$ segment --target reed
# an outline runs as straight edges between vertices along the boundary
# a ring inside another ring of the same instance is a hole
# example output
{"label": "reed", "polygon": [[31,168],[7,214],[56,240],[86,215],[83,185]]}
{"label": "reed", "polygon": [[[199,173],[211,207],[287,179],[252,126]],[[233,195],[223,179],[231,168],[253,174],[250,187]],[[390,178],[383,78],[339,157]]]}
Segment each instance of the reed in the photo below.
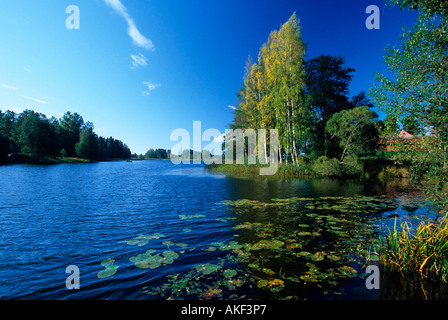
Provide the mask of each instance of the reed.
{"label": "reed", "polygon": [[393,270],[401,272],[403,274],[418,273],[424,277],[428,277],[432,279],[438,279],[448,283],[448,214],[439,222],[421,222],[415,230],[409,223],[401,222],[401,228],[397,227],[396,219],[393,230],[388,229],[388,234],[383,238],[381,238],[377,249],[377,253],[381,264]]}

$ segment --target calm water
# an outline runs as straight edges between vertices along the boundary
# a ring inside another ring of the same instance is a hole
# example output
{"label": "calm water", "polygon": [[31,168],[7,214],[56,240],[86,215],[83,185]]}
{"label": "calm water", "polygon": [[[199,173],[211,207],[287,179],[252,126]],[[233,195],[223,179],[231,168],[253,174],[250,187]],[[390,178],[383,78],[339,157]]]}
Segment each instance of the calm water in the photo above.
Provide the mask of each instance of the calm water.
{"label": "calm water", "polygon": [[[430,207],[422,202],[415,202],[417,194],[355,181],[309,180],[237,179],[211,173],[199,165],[174,165],[168,161],[135,161],[86,164],[65,164],[45,166],[25,165],[0,166],[0,299],[132,299],[203,298],[307,298],[352,299],[403,298],[414,293],[395,292],[398,289],[367,290],[360,265],[350,254],[354,240],[361,242],[367,231],[360,225],[375,228],[393,223],[392,213],[408,219],[433,214]],[[360,208],[357,203],[339,202],[357,195],[368,196],[384,195],[389,204],[385,208],[332,216],[330,211],[345,206]],[[151,254],[163,257],[169,251],[175,259],[151,268],[137,267],[135,263],[151,248]],[[65,282],[69,275],[64,272],[69,265],[76,265],[80,271],[80,290],[66,290]],[[107,264],[100,265],[105,259],[114,259],[117,273],[104,277],[97,277]],[[327,273],[337,269],[338,277],[329,282],[317,277],[316,268]],[[342,276],[343,265],[358,271],[348,276]],[[283,205],[280,199],[296,199]],[[236,202],[242,199],[252,200],[248,203]]]}

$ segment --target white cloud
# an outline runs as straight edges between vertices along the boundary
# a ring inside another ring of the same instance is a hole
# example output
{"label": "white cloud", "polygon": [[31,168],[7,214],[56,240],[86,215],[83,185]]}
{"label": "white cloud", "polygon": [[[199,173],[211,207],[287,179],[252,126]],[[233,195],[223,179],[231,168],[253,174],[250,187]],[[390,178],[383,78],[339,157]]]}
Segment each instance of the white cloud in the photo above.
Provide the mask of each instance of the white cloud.
{"label": "white cloud", "polygon": [[1,89],[10,90],[17,90],[17,88],[11,85],[1,84],[0,83],[0,87]]}
{"label": "white cloud", "polygon": [[143,48],[148,49],[154,50],[154,46],[151,40],[148,39],[140,33],[133,19],[129,15],[125,6],[121,2],[120,0],[104,0],[107,5],[108,5],[116,12],[125,19],[128,25],[128,34],[136,45]]}
{"label": "white cloud", "polygon": [[37,102],[43,104],[47,104],[47,102],[42,100],[26,96],[23,96],[23,98]]}
{"label": "white cloud", "polygon": [[31,70],[25,66],[23,66],[24,70],[27,72],[31,72]]}
{"label": "white cloud", "polygon": [[140,66],[144,67],[147,66],[147,60],[145,56],[141,54],[137,55],[133,55],[131,54],[133,68],[134,66],[135,68]]}
{"label": "white cloud", "polygon": [[154,84],[148,81],[147,81],[143,82],[143,83],[146,88],[147,86],[147,90],[143,91],[142,95],[146,96],[150,94],[150,92],[154,90],[161,85],[159,84]]}
{"label": "white cloud", "polygon": [[228,105],[228,107],[234,110],[238,109],[236,107],[232,105]]}

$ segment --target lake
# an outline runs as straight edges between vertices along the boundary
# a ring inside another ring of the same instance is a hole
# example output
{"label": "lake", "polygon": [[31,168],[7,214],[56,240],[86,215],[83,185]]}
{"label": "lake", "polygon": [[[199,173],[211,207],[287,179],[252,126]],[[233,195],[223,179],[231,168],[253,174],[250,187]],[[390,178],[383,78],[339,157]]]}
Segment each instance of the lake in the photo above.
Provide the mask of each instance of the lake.
{"label": "lake", "polygon": [[[20,165],[0,166],[0,299],[292,299],[368,299],[419,298],[423,294],[417,290],[407,290],[392,276],[382,277],[381,290],[367,290],[363,253],[370,238],[375,238],[388,227],[393,227],[394,216],[411,221],[434,216],[434,212],[417,191],[410,190],[404,185],[385,186],[369,182],[331,180],[327,179],[283,180],[268,178],[234,178],[211,172],[202,165],[175,165],[168,161],[107,162],[48,165]],[[79,271],[79,289],[67,290],[66,280],[71,274],[66,272],[67,266],[76,266]],[[444,295],[435,289],[434,298]]]}

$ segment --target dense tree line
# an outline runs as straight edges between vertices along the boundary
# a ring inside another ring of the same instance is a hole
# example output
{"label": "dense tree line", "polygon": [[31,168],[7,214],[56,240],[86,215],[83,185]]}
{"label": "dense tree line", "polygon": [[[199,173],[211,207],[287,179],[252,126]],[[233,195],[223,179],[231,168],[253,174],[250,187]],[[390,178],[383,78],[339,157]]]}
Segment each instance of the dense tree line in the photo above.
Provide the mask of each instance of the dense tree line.
{"label": "dense tree line", "polygon": [[131,152],[127,145],[121,141],[111,137],[105,138],[97,135],[94,131],[93,123],[88,121],[84,122],[83,118],[77,113],[66,112],[60,119],[54,117],[48,118],[43,114],[30,110],[26,110],[21,113],[17,114],[11,111],[0,112],[0,158],[5,158],[9,154],[25,154],[30,156],[37,161],[47,158],[70,157],[78,157],[91,160],[124,159],[130,158]]}
{"label": "dense tree line", "polygon": [[150,148],[145,154],[145,159],[169,159],[170,155],[170,150],[162,149],[163,148],[154,149]]}
{"label": "dense tree line", "polygon": [[[244,82],[237,95],[238,103],[231,128],[236,129],[262,128],[278,130],[280,145],[278,155],[281,164],[283,161],[297,163],[299,155],[308,154],[316,158],[323,156],[344,160],[345,155],[367,153],[374,151],[377,145],[378,135],[377,114],[371,110],[373,106],[363,91],[350,99],[347,95],[349,86],[355,70],[346,66],[343,57],[323,55],[306,61],[306,44],[303,40],[298,19],[294,13],[289,20],[278,30],[271,32],[267,41],[260,50],[257,63],[250,56],[245,68]],[[269,143],[267,140],[264,151]]]}

